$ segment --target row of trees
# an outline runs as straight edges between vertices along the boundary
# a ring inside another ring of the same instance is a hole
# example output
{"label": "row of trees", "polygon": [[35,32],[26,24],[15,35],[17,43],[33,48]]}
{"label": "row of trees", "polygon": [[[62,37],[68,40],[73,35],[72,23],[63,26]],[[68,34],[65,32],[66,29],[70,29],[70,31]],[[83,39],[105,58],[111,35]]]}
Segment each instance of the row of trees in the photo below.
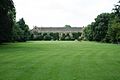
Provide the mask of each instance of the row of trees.
{"label": "row of trees", "polygon": [[82,33],[78,32],[70,33],[54,33],[50,32],[52,33],[36,33],[32,34],[31,39],[34,40],[80,40],[82,38],[80,37]]}
{"label": "row of trees", "polygon": [[[60,33],[41,33],[30,36],[30,33],[28,25],[25,22],[23,18],[16,22],[16,12],[13,1],[11,0],[0,0],[0,43],[4,42],[17,41],[26,41],[30,39],[31,38],[33,40],[70,40],[81,39],[81,33],[76,33],[68,34],[70,33],[64,34],[63,32],[60,36]],[[113,12],[109,13],[103,13],[97,16],[97,18],[95,18],[95,22],[93,22],[85,28],[82,35],[85,40],[96,41],[108,42],[113,43],[119,43],[120,41],[120,0],[117,5],[113,8]],[[69,25],[65,25],[65,27],[72,27]]]}
{"label": "row of trees", "polygon": [[17,22],[16,21],[16,12],[13,1],[11,0],[0,0],[0,43],[4,42],[17,41],[24,41],[28,40],[29,36],[30,32],[29,34],[29,29],[28,25],[26,25],[24,20],[23,18],[21,19]]}
{"label": "row of trees", "polygon": [[[32,40],[73,40],[77,39],[78,40],[81,35],[81,33],[72,33],[71,36],[68,32],[67,34],[65,33],[59,34],[61,33],[40,33],[30,34],[29,28],[27,24],[26,24],[24,19],[23,18],[21,19],[17,22],[16,21],[16,12],[13,1],[11,0],[0,0],[0,43],[7,42],[12,42],[17,41],[24,42],[31,39]],[[72,26],[68,25],[65,25],[66,29],[68,26],[68,28]]]}
{"label": "row of trees", "polygon": [[117,5],[116,4],[114,9],[113,7],[113,12],[109,13],[103,13],[97,16],[97,18],[95,18],[95,22],[93,22],[84,29],[83,34],[85,40],[95,41],[99,41],[113,43],[119,43],[120,41],[120,0]]}

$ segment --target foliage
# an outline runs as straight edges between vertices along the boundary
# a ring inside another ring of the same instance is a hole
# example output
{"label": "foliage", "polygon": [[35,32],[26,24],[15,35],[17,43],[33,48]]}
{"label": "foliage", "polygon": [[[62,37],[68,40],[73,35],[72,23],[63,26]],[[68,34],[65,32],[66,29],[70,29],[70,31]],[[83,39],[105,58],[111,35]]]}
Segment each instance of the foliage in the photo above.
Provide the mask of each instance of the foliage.
{"label": "foliage", "polygon": [[16,34],[15,37],[16,42],[17,41],[24,42],[28,40],[29,40],[30,36],[30,33],[28,25],[27,26],[23,18],[21,18],[16,24],[16,28],[15,31],[16,29],[15,34]]}
{"label": "foliage", "polygon": [[59,33],[50,33],[51,39],[55,40],[59,40]]}
{"label": "foliage", "polygon": [[115,21],[118,19],[114,19],[112,22],[112,24],[110,24],[110,26],[108,30],[108,34],[107,35],[109,36],[110,42],[115,43],[119,43],[120,41],[120,22]]}
{"label": "foliage", "polygon": [[79,32],[73,32],[72,35],[74,39],[78,40],[81,35],[81,33]]}
{"label": "foliage", "polygon": [[117,17],[119,18],[119,23],[120,21],[120,0],[118,2],[113,9],[116,16]]}
{"label": "foliage", "polygon": [[65,40],[65,36],[66,37],[65,33],[62,33],[60,39],[61,40]]}
{"label": "foliage", "polygon": [[108,13],[103,13],[99,15],[98,15],[96,19],[95,17],[95,22],[93,22],[84,29],[84,35],[86,39],[92,41],[92,40],[97,41],[102,41],[105,37],[107,33],[109,20],[110,20],[110,14]]}
{"label": "foliage", "polygon": [[12,40],[13,30],[15,23],[16,13],[13,1],[11,0],[0,0],[0,42],[7,42]]}
{"label": "foliage", "polygon": [[50,32],[46,33],[44,32],[42,33],[35,32],[33,33],[32,34],[31,40],[76,40],[74,39],[78,40],[79,38],[80,36],[81,38],[81,33],[80,32],[66,33],[57,33],[59,32],[53,33],[54,32],[48,33]]}
{"label": "foliage", "polygon": [[70,25],[66,25],[63,27],[70,28],[72,27]]}
{"label": "foliage", "polygon": [[65,40],[68,40],[66,41],[71,40],[71,37],[69,33],[68,32],[65,36]]}
{"label": "foliage", "polygon": [[107,42],[116,43],[120,44],[118,43],[120,43],[120,0],[117,5],[116,4],[114,9],[113,7],[114,12],[110,14],[112,15],[110,20],[109,25],[108,31],[105,39]]}
{"label": "foliage", "polygon": [[83,32],[84,40],[87,40],[92,41],[93,39],[93,35],[91,27],[91,25],[88,25],[88,26],[84,28]]}
{"label": "foliage", "polygon": [[94,27],[95,25],[93,32],[94,32],[93,39],[93,40],[98,41],[102,41],[105,37],[107,33],[109,20],[110,20],[110,14],[108,13],[103,13],[99,15],[98,15],[96,19],[95,18],[95,23]]}
{"label": "foliage", "polygon": [[30,34],[28,25],[26,25],[24,20],[23,18],[21,19],[17,22],[16,21],[16,13],[13,1],[11,0],[0,0],[0,43],[3,42],[18,41],[25,41],[29,40],[29,38]]}
{"label": "foliage", "polygon": [[51,34],[48,34],[44,36],[44,40],[51,40],[53,38],[49,35]]}
{"label": "foliage", "polygon": [[120,0],[117,5],[116,4],[114,9],[113,7],[114,12],[110,13],[103,13],[97,16],[97,18],[95,18],[95,22],[93,22],[85,28],[83,32],[84,38],[85,39],[92,41],[100,41],[104,42],[119,43],[120,41]]}

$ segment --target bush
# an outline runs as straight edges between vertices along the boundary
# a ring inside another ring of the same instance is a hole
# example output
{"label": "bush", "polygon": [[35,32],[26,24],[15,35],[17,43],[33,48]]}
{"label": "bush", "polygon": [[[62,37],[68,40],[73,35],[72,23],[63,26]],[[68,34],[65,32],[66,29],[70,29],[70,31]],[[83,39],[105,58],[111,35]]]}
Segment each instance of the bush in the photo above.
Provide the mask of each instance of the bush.
{"label": "bush", "polygon": [[51,36],[47,34],[47,35],[44,36],[44,40],[51,40],[53,38]]}

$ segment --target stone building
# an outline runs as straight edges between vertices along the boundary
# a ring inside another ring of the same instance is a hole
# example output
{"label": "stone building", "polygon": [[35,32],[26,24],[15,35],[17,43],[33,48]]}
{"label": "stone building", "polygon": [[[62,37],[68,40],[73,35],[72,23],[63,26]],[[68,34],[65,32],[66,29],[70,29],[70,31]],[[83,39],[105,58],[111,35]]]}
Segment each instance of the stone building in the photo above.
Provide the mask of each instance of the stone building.
{"label": "stone building", "polygon": [[[79,38],[80,37],[84,27],[37,27],[35,26],[31,31],[32,35],[33,33],[33,38],[36,39],[40,40],[40,39],[44,40],[42,39],[46,37],[45,33],[46,35],[46,32],[48,36],[47,37],[52,35],[50,35],[51,33],[54,34],[56,36],[57,34],[58,38],[54,40],[60,40],[64,39],[62,40],[69,39],[73,39],[74,37],[74,40]],[[43,36],[42,38],[40,37]],[[52,37],[54,37],[53,35]],[[76,36],[78,37],[75,37]]]}
{"label": "stone building", "polygon": [[36,27],[36,26],[31,30],[33,34],[34,32],[43,33],[51,33],[49,32],[57,33],[55,32],[60,33],[69,33],[78,32],[82,32],[83,28],[84,27]]}

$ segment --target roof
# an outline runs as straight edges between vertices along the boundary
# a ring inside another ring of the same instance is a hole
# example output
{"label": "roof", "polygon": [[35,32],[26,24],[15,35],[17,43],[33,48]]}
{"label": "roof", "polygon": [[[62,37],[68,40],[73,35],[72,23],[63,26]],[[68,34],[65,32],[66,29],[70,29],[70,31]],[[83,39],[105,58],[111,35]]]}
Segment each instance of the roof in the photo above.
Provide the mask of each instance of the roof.
{"label": "roof", "polygon": [[37,32],[81,32],[83,29],[83,27],[69,27],[71,28],[67,27],[34,27],[32,30],[33,33],[34,31]]}

